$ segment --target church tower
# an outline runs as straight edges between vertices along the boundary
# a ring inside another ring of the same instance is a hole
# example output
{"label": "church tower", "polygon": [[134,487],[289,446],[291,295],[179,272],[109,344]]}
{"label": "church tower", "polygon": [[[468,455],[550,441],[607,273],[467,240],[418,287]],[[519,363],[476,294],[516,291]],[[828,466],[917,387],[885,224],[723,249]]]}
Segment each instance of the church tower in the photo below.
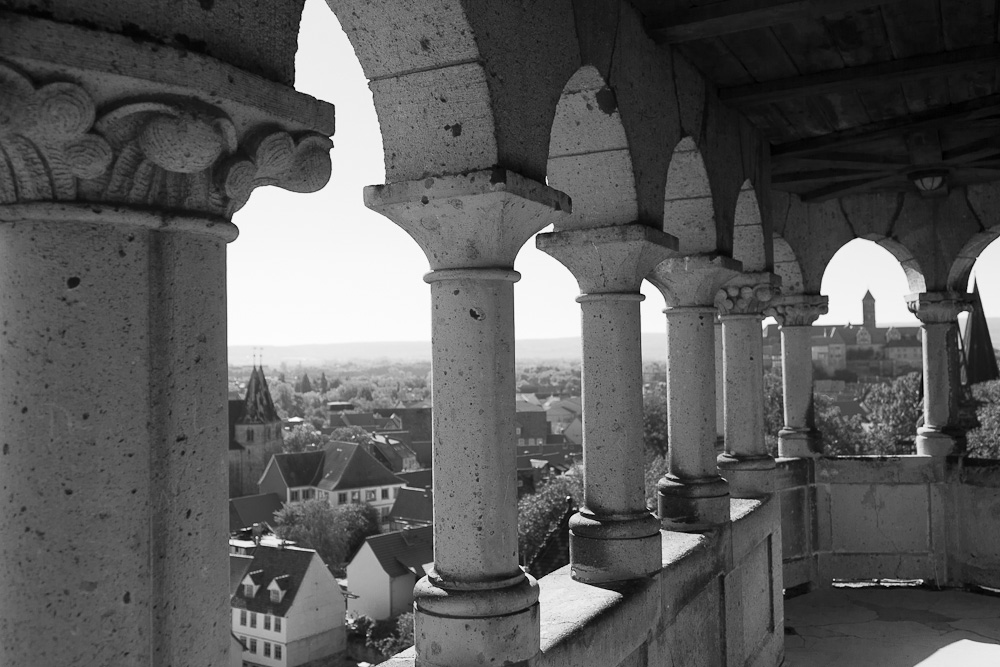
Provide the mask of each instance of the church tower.
{"label": "church tower", "polygon": [[875,299],[870,291],[866,291],[862,301],[863,305],[863,326],[871,332],[874,332],[876,327],[875,306]]}
{"label": "church tower", "polygon": [[254,494],[258,493],[257,483],[272,454],[282,452],[282,422],[273,403],[262,368],[254,367],[247,385],[245,398],[237,407],[231,428],[229,488],[231,497]]}

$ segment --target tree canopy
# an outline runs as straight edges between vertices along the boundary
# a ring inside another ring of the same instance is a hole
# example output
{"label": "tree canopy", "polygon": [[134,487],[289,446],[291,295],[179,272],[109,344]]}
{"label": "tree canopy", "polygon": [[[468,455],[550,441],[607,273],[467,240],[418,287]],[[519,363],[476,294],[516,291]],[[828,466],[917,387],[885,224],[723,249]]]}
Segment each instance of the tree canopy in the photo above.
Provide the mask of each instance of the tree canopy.
{"label": "tree canopy", "polygon": [[303,502],[286,504],[281,510],[275,513],[275,532],[279,537],[293,542],[302,547],[314,549],[332,571],[338,576],[343,576],[346,561],[369,535],[379,534],[379,515],[376,509],[366,504],[352,504],[333,507],[323,500],[315,499]]}

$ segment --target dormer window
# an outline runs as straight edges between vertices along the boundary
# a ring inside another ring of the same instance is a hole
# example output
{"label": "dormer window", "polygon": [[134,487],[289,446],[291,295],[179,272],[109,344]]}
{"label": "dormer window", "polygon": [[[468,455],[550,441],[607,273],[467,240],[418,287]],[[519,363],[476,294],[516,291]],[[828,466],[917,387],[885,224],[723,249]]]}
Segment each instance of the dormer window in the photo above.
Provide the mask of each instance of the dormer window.
{"label": "dormer window", "polygon": [[270,597],[270,601],[274,604],[278,604],[282,601],[285,594],[287,592],[290,581],[290,575],[282,575],[272,580],[268,587]]}
{"label": "dormer window", "polygon": [[244,587],[244,597],[249,598],[253,598],[255,594],[255,588],[253,584],[244,584],[243,589]]}
{"label": "dormer window", "polygon": [[243,596],[248,599],[251,599],[255,597],[260,587],[260,581],[263,576],[263,570],[258,569],[247,574],[244,578],[241,583],[243,591]]}
{"label": "dormer window", "polygon": [[270,589],[270,599],[272,603],[279,603],[281,600],[282,594],[280,590],[276,588]]}
{"label": "dormer window", "polygon": [[254,430],[251,428],[247,430],[246,437],[247,442],[254,442]]}

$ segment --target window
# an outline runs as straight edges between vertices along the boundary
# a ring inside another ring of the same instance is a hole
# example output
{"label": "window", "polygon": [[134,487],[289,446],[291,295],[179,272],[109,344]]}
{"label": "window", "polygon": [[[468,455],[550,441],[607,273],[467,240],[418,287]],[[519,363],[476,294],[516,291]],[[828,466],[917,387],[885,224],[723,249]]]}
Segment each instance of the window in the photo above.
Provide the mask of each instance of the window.
{"label": "window", "polygon": [[253,638],[249,639],[249,648],[250,652],[256,654],[257,650],[257,640]]}
{"label": "window", "polygon": [[240,613],[239,625],[244,626],[246,626],[247,622],[247,611],[245,610],[241,610]]}
{"label": "window", "polygon": [[251,611],[250,616],[250,623],[249,627],[254,628],[258,627],[257,626],[257,614]]}
{"label": "window", "polygon": [[297,490],[292,490],[290,493],[290,501],[293,502],[299,501],[300,496],[300,492]]}
{"label": "window", "polygon": [[244,636],[240,636],[239,639],[240,642],[243,647],[244,650],[248,649],[247,648],[247,638]]}
{"label": "window", "polygon": [[[279,603],[281,600],[281,591],[275,588],[270,590],[270,599],[272,603]],[[265,625],[265,629],[268,629]]]}
{"label": "window", "polygon": [[[271,619],[270,615],[264,615],[263,622],[263,630],[271,630]],[[272,590],[272,601],[274,601],[274,595],[275,591]]]}
{"label": "window", "polygon": [[[254,588],[253,584],[244,584],[243,588],[244,590],[244,597],[249,598],[254,598]],[[245,614],[245,612],[242,613]]]}
{"label": "window", "polygon": [[389,499],[389,488],[385,488],[381,490],[381,499],[385,500]]}
{"label": "window", "polygon": [[271,655],[271,644],[268,642],[264,642],[263,645],[263,656],[266,657],[270,657]]}
{"label": "window", "polygon": [[[274,632],[280,632],[282,628],[282,621],[281,617],[274,617]],[[280,657],[280,655],[276,654],[275,657]],[[277,652],[278,647],[276,647]]]}
{"label": "window", "polygon": [[274,647],[274,658],[278,660],[282,659],[282,646],[275,644]]}
{"label": "window", "polygon": [[253,442],[254,440],[254,432],[252,428],[247,430],[246,434],[246,438],[247,442]]}
{"label": "window", "polygon": [[522,432],[522,428],[519,426],[517,426],[516,429],[516,435],[520,436]]}
{"label": "window", "polygon": [[360,491],[352,491],[351,494],[351,502],[355,503],[360,502]]}
{"label": "window", "polygon": [[302,490],[302,499],[304,500],[308,500],[313,498],[313,490],[311,489],[306,489]]}
{"label": "window", "polygon": [[346,504],[347,502],[347,493],[345,492],[341,492],[339,493],[338,494],[338,504]]}
{"label": "window", "polygon": [[376,489],[365,490],[365,497],[366,501],[376,501]]}
{"label": "window", "polygon": [[399,489],[401,487],[395,487],[393,490],[393,496],[394,498],[398,497]]}

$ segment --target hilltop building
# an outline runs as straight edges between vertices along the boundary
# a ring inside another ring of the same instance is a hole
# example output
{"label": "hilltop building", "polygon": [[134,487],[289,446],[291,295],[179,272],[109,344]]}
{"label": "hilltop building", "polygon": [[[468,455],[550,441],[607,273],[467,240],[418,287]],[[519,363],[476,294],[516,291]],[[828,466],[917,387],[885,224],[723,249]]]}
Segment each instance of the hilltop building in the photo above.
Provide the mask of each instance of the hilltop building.
{"label": "hilltop building", "polygon": [[234,497],[258,494],[257,483],[272,455],[281,452],[283,442],[282,423],[274,404],[262,368],[255,366],[251,373],[243,400],[229,400],[229,496]]}

